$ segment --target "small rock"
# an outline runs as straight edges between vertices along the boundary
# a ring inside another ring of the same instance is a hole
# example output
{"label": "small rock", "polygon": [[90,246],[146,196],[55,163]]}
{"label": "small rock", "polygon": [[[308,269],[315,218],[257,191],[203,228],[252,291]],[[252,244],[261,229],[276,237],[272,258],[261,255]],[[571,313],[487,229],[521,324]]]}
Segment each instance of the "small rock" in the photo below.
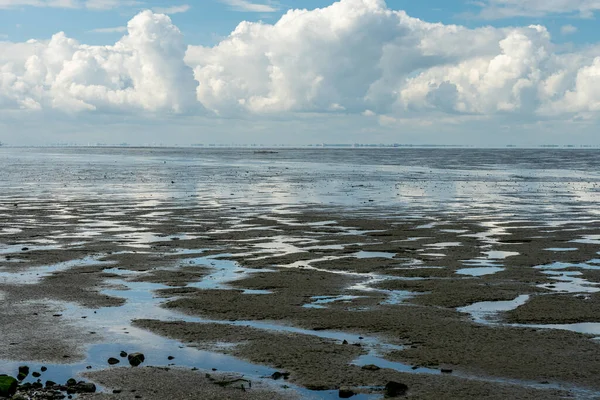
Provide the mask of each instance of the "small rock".
{"label": "small rock", "polygon": [[271,376],[272,379],[277,380],[283,379],[287,380],[289,378],[290,374],[289,372],[274,372]]}
{"label": "small rock", "polygon": [[168,360],[172,360],[176,357],[172,356],[168,356],[168,358],[167,356]]}
{"label": "small rock", "polygon": [[109,365],[115,365],[121,362],[117,359],[113,357],[112,357],[107,360],[107,361]]}
{"label": "small rock", "polygon": [[49,380],[45,383],[46,388],[48,388],[56,386],[56,382]]}
{"label": "small rock", "polygon": [[441,373],[448,374],[450,374],[454,371],[451,369],[442,368],[441,371]]}
{"label": "small rock", "polygon": [[377,371],[381,369],[381,368],[376,365],[372,364],[368,365],[366,365],[361,368],[362,370],[373,371]]}
{"label": "small rock", "polygon": [[78,383],[77,382],[74,378],[71,378],[67,380],[66,385],[67,386],[69,387],[74,386]]}
{"label": "small rock", "polygon": [[28,251],[30,249],[28,247],[24,247],[20,250],[24,251]]}
{"label": "small rock", "polygon": [[120,352],[120,357],[124,358],[127,357],[128,353],[127,355],[127,352],[123,351]]}
{"label": "small rock", "polygon": [[339,398],[341,398],[345,399],[353,397],[356,393],[351,389],[347,388],[340,388],[338,394]]}
{"label": "small rock", "polygon": [[396,397],[405,395],[408,390],[408,387],[404,384],[392,381],[389,381],[386,385],[384,390],[386,398],[387,397]]}
{"label": "small rock", "polygon": [[122,392],[122,390],[120,389],[115,389],[111,392],[114,394],[118,394]]}
{"label": "small rock", "polygon": [[20,366],[18,369],[18,374],[17,379],[20,381],[24,380],[29,374],[30,370],[28,366]]}
{"label": "small rock", "polygon": [[343,340],[342,344],[345,345],[349,344],[348,343],[348,341],[347,340]]}
{"label": "small rock", "polygon": [[47,371],[47,367],[43,366],[39,369],[43,372],[46,372]]}
{"label": "small rock", "polygon": [[82,382],[78,383],[76,387],[75,387],[78,393],[95,393],[97,389],[95,385],[95,384],[88,382]]}
{"label": "small rock", "polygon": [[41,375],[41,373],[36,371],[32,373],[32,376],[36,378],[39,378]]}
{"label": "small rock", "polygon": [[133,353],[128,355],[128,360],[130,364],[131,365],[135,367],[139,366],[139,365],[145,361],[145,357],[144,354],[140,353]]}

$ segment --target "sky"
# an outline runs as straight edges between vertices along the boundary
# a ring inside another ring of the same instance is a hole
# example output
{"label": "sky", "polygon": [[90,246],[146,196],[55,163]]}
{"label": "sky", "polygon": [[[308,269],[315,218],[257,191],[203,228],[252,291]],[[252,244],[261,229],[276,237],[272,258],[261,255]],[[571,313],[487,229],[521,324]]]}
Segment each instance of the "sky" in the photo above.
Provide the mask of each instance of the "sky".
{"label": "sky", "polygon": [[8,145],[87,144],[248,144],[387,143],[491,146],[556,144],[600,145],[600,32],[597,19],[600,15],[600,0],[315,0],[203,0],[199,1],[113,0],[0,0],[0,141]]}

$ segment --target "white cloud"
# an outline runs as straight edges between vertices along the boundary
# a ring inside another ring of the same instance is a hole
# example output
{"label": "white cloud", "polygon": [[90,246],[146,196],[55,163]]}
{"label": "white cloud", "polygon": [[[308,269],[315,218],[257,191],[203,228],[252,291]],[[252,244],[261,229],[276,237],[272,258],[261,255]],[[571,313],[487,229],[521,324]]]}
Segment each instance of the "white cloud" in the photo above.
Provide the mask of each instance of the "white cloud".
{"label": "white cloud", "polygon": [[238,11],[253,12],[273,12],[278,11],[276,7],[270,4],[260,4],[252,2],[248,0],[219,0],[228,5],[233,9]]}
{"label": "white cloud", "polygon": [[0,109],[55,109],[68,112],[84,111],[136,113],[211,112],[215,115],[267,119],[286,118],[303,113],[355,116],[385,126],[414,121],[413,125],[456,124],[462,122],[504,118],[532,122],[548,119],[596,118],[600,116],[600,47],[583,48],[565,54],[555,45],[547,29],[538,25],[504,28],[485,27],[473,29],[460,26],[428,23],[389,8],[383,0],[341,0],[328,7],[312,10],[290,10],[274,24],[243,22],[228,36],[213,47],[185,46],[182,35],[167,16],[145,11],[129,21],[127,34],[112,46],[91,46],[82,44],[60,33],[43,42],[0,43]]}
{"label": "white cloud", "polygon": [[[243,22],[229,36],[213,47],[191,46],[185,61],[193,67],[198,83],[198,100],[206,107],[219,115],[235,115],[240,113],[271,114],[286,112],[328,112],[343,110],[347,113],[365,113],[380,116],[379,121],[387,124],[394,118],[416,115],[453,114],[466,116],[487,116],[511,113],[532,118],[569,113],[586,112],[594,108],[593,95],[600,85],[591,79],[596,68],[593,52],[561,54],[552,42],[549,32],[542,26],[470,29],[459,26],[428,23],[388,8],[383,0],[342,0],[328,7],[314,10],[290,10],[275,24]],[[584,81],[590,90],[584,90]]]}
{"label": "white cloud", "polygon": [[549,15],[570,14],[579,16],[583,18],[589,18],[593,17],[594,13],[600,10],[600,0],[483,0],[477,3],[483,7],[480,16],[487,19],[496,19],[523,16],[534,17],[539,17]]}
{"label": "white cloud", "polygon": [[190,5],[185,4],[183,5],[167,7],[157,7],[153,8],[153,11],[157,13],[171,14],[184,13],[190,10],[191,9]]}
{"label": "white cloud", "polygon": [[139,14],[128,23],[128,34],[112,46],[93,46],[83,45],[61,33],[56,34],[48,42],[29,41],[25,43],[0,43],[0,108],[21,108],[28,109],[53,108],[68,112],[86,111],[131,112],[147,111],[152,112],[184,112],[202,107],[194,100],[195,83],[190,69],[183,62],[185,48],[182,35],[167,16],[146,11]]}
{"label": "white cloud", "polygon": [[570,35],[575,33],[578,31],[577,27],[576,27],[572,25],[568,24],[561,27],[561,34],[565,35]]}
{"label": "white cloud", "polygon": [[127,27],[123,26],[121,27],[103,28],[99,28],[91,30],[88,32],[95,33],[120,33],[127,32]]}

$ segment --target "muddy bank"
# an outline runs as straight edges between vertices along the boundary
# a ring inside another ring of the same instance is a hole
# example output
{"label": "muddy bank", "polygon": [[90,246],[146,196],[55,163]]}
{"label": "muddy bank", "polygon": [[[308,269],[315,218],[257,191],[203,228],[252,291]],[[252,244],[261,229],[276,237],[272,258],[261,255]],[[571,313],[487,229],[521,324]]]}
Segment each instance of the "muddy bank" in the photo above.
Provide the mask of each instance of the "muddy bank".
{"label": "muddy bank", "polygon": [[79,395],[80,399],[103,399],[126,400],[147,399],[182,399],[195,398],[220,400],[225,399],[235,400],[240,399],[275,400],[294,399],[301,398],[291,391],[277,390],[259,381],[250,381],[240,375],[224,374],[219,372],[193,371],[175,368],[158,368],[146,367],[144,368],[117,368],[109,370],[85,374],[85,376],[107,388],[106,393]]}
{"label": "muddy bank", "polygon": [[[545,398],[597,396],[600,389],[595,371],[600,369],[595,336],[569,331],[568,327],[539,326],[545,324],[600,321],[596,290],[600,293],[597,222],[552,224],[491,216],[484,218],[458,214],[406,215],[405,209],[361,210],[262,207],[233,203],[154,201],[55,202],[50,209],[39,204],[20,201],[16,211],[0,209],[0,222],[15,229],[0,236],[0,359],[13,363],[46,361],[75,375],[88,371],[85,366],[93,364],[92,380],[109,388],[123,388],[123,393],[100,393],[95,397],[131,398],[133,388],[144,398],[163,398],[171,389],[178,393],[207,389],[210,396],[253,396],[252,392],[216,388],[192,367],[210,371],[210,362],[226,355],[219,365],[235,373],[241,359],[246,372],[262,368],[290,371],[290,382],[306,389],[336,390],[345,386],[381,397],[379,389],[391,380],[408,384],[410,397],[512,398]],[[106,359],[124,348],[154,355],[148,366],[186,368],[182,370],[146,369],[122,371],[107,364]],[[481,317],[457,309],[484,301],[492,311],[495,304],[524,297],[524,303]],[[140,387],[141,379],[152,379],[170,388],[156,393]],[[380,370],[364,370],[360,362],[380,363]],[[338,332],[347,342],[327,336],[328,332]],[[257,323],[272,324],[289,328],[258,327]],[[57,209],[69,217],[57,221]],[[204,351],[201,365],[195,349]],[[267,388],[266,396],[281,396]]]}

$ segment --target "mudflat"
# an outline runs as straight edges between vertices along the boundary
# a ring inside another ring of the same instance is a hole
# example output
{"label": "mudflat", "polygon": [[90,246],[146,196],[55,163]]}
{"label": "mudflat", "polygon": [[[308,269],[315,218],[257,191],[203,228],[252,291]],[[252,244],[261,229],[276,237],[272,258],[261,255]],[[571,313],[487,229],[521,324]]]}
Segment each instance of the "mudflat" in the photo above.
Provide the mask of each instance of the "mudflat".
{"label": "mudflat", "polygon": [[[94,383],[96,393],[79,393],[80,398],[308,398],[380,398],[394,394],[411,398],[600,398],[600,342],[600,222],[596,216],[598,177],[566,164],[560,172],[520,166],[490,168],[491,177],[455,166],[449,173],[436,164],[418,168],[401,163],[392,167],[374,162],[359,169],[365,154],[327,153],[315,168],[315,154],[296,155],[240,153],[128,152],[125,161],[115,161],[109,152],[62,150],[50,153],[3,154],[4,160],[32,166],[22,182],[4,181],[0,218],[0,373],[16,376],[21,365],[31,370],[22,383],[57,382],[49,391],[58,397],[67,378]],[[52,175],[48,183],[32,184],[40,169],[55,159],[67,164],[72,176]],[[390,159],[403,154],[412,164],[427,154],[384,153]],[[144,362],[131,368],[127,354],[144,353]],[[20,392],[39,399],[43,390],[26,386]],[[480,153],[457,153],[479,167]],[[407,390],[390,391],[390,382],[407,386]],[[393,184],[395,197],[390,200],[388,184]],[[429,170],[429,178],[414,179]],[[410,196],[402,187],[411,186]]]}

